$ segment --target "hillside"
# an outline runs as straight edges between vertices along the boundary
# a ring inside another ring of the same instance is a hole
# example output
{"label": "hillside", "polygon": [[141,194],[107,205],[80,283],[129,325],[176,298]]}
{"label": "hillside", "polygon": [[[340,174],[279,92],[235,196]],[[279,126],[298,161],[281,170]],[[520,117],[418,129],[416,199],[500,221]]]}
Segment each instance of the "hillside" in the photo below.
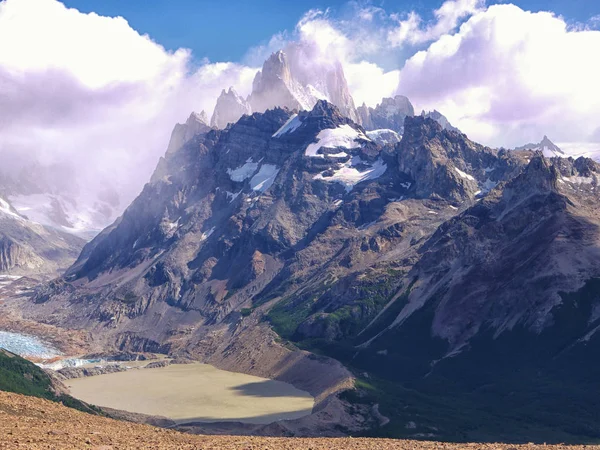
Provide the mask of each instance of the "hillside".
{"label": "hillside", "polygon": [[346,450],[375,449],[408,450],[427,449],[452,450],[456,449],[507,450],[512,449],[577,450],[591,447],[555,445],[557,446],[527,445],[519,446],[500,444],[454,444],[434,442],[404,441],[373,439],[354,439],[350,438],[332,439],[267,438],[261,437],[229,436],[198,436],[90,415],[45,400],[0,391],[0,448],[6,449],[21,448],[33,449],[50,448],[70,449],[93,448],[98,450],[121,449],[210,449],[231,450],[246,449],[277,450],[307,450],[311,449]]}
{"label": "hillside", "polygon": [[12,353],[0,348],[0,391],[10,392],[42,398],[63,404],[72,408],[91,413],[98,413],[96,409],[68,395],[65,387],[55,379],[51,378],[47,373],[34,364]]}

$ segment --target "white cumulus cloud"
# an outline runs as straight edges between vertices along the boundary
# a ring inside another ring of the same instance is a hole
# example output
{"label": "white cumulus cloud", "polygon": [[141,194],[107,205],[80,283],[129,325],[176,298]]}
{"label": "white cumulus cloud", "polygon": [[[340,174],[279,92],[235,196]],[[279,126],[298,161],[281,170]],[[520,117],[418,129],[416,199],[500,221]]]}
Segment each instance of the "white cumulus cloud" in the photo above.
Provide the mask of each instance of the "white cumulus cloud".
{"label": "white cumulus cloud", "polygon": [[462,20],[483,9],[484,0],[447,0],[437,9],[433,13],[435,19],[430,23],[425,24],[420,15],[413,11],[409,12],[406,18],[402,19],[399,14],[393,14],[392,18],[398,22],[397,26],[388,32],[387,38],[392,47],[400,47],[407,44],[414,45],[433,41],[450,32],[458,26]]}
{"label": "white cumulus cloud", "polygon": [[544,134],[552,135],[554,139],[566,141],[580,141],[592,139],[599,126],[600,106],[600,65],[593,55],[600,53],[600,32],[591,30],[570,30],[563,18],[547,12],[531,13],[513,5],[495,5],[474,15],[462,25],[457,33],[442,36],[425,50],[418,52],[407,61],[400,74],[399,92],[408,95],[418,106],[430,109],[437,108],[446,114],[452,122],[473,138],[489,144],[509,146],[538,139]]}
{"label": "white cumulus cloud", "polygon": [[4,173],[39,161],[43,164],[70,168],[69,173],[79,179],[92,194],[108,184],[121,192],[124,205],[137,193],[148,179],[158,159],[165,151],[172,128],[177,121],[184,121],[192,110],[206,109],[210,113],[222,88],[233,85],[241,92],[249,92],[256,69],[233,63],[206,63],[195,69],[191,70],[191,52],[185,48],[170,53],[146,35],[141,35],[122,18],[103,17],[93,13],[84,14],[55,0],[5,0],[0,3],[0,147]]}

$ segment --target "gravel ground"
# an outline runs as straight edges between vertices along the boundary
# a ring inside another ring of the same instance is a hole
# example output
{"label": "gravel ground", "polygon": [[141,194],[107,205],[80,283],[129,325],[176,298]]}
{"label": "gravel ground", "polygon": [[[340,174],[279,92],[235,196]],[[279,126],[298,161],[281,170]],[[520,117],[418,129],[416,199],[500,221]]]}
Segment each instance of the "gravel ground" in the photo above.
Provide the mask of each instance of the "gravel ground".
{"label": "gravel ground", "polygon": [[308,450],[329,449],[333,450],[384,449],[412,450],[421,449],[494,449],[498,450],[527,449],[583,449],[600,448],[596,446],[566,446],[560,445],[550,446],[491,444],[454,444],[400,440],[360,439],[349,438],[337,439],[311,438],[312,439],[226,436],[200,436],[185,434],[169,430],[93,416],[44,400],[4,392],[0,392],[0,449],[94,449],[98,450],[137,449],[209,449],[240,450],[289,450],[293,449]]}

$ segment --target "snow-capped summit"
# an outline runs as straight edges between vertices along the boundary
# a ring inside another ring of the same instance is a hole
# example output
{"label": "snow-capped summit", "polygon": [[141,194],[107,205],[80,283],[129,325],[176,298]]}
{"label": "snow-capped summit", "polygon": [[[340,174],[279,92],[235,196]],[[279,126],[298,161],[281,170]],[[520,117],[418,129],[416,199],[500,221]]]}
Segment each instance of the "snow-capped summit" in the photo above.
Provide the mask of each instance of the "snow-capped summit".
{"label": "snow-capped summit", "polygon": [[224,88],[217,101],[211,120],[211,126],[218,128],[225,128],[230,123],[234,123],[245,114],[252,114],[252,109],[248,103],[231,86],[227,92]]}

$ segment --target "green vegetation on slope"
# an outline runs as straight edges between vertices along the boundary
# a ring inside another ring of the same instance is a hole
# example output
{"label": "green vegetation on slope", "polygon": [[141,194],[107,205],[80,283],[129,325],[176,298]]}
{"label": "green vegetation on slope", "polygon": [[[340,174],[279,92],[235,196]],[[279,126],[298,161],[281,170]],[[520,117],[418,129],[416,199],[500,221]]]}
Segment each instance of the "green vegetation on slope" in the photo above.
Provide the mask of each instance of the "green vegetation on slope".
{"label": "green vegetation on slope", "polygon": [[3,349],[0,349],[0,390],[10,392],[26,395],[44,398],[52,401],[59,402],[67,406],[86,412],[96,414],[101,411],[96,408],[88,405],[68,395],[57,392],[49,375],[36,365],[14,354]]}

